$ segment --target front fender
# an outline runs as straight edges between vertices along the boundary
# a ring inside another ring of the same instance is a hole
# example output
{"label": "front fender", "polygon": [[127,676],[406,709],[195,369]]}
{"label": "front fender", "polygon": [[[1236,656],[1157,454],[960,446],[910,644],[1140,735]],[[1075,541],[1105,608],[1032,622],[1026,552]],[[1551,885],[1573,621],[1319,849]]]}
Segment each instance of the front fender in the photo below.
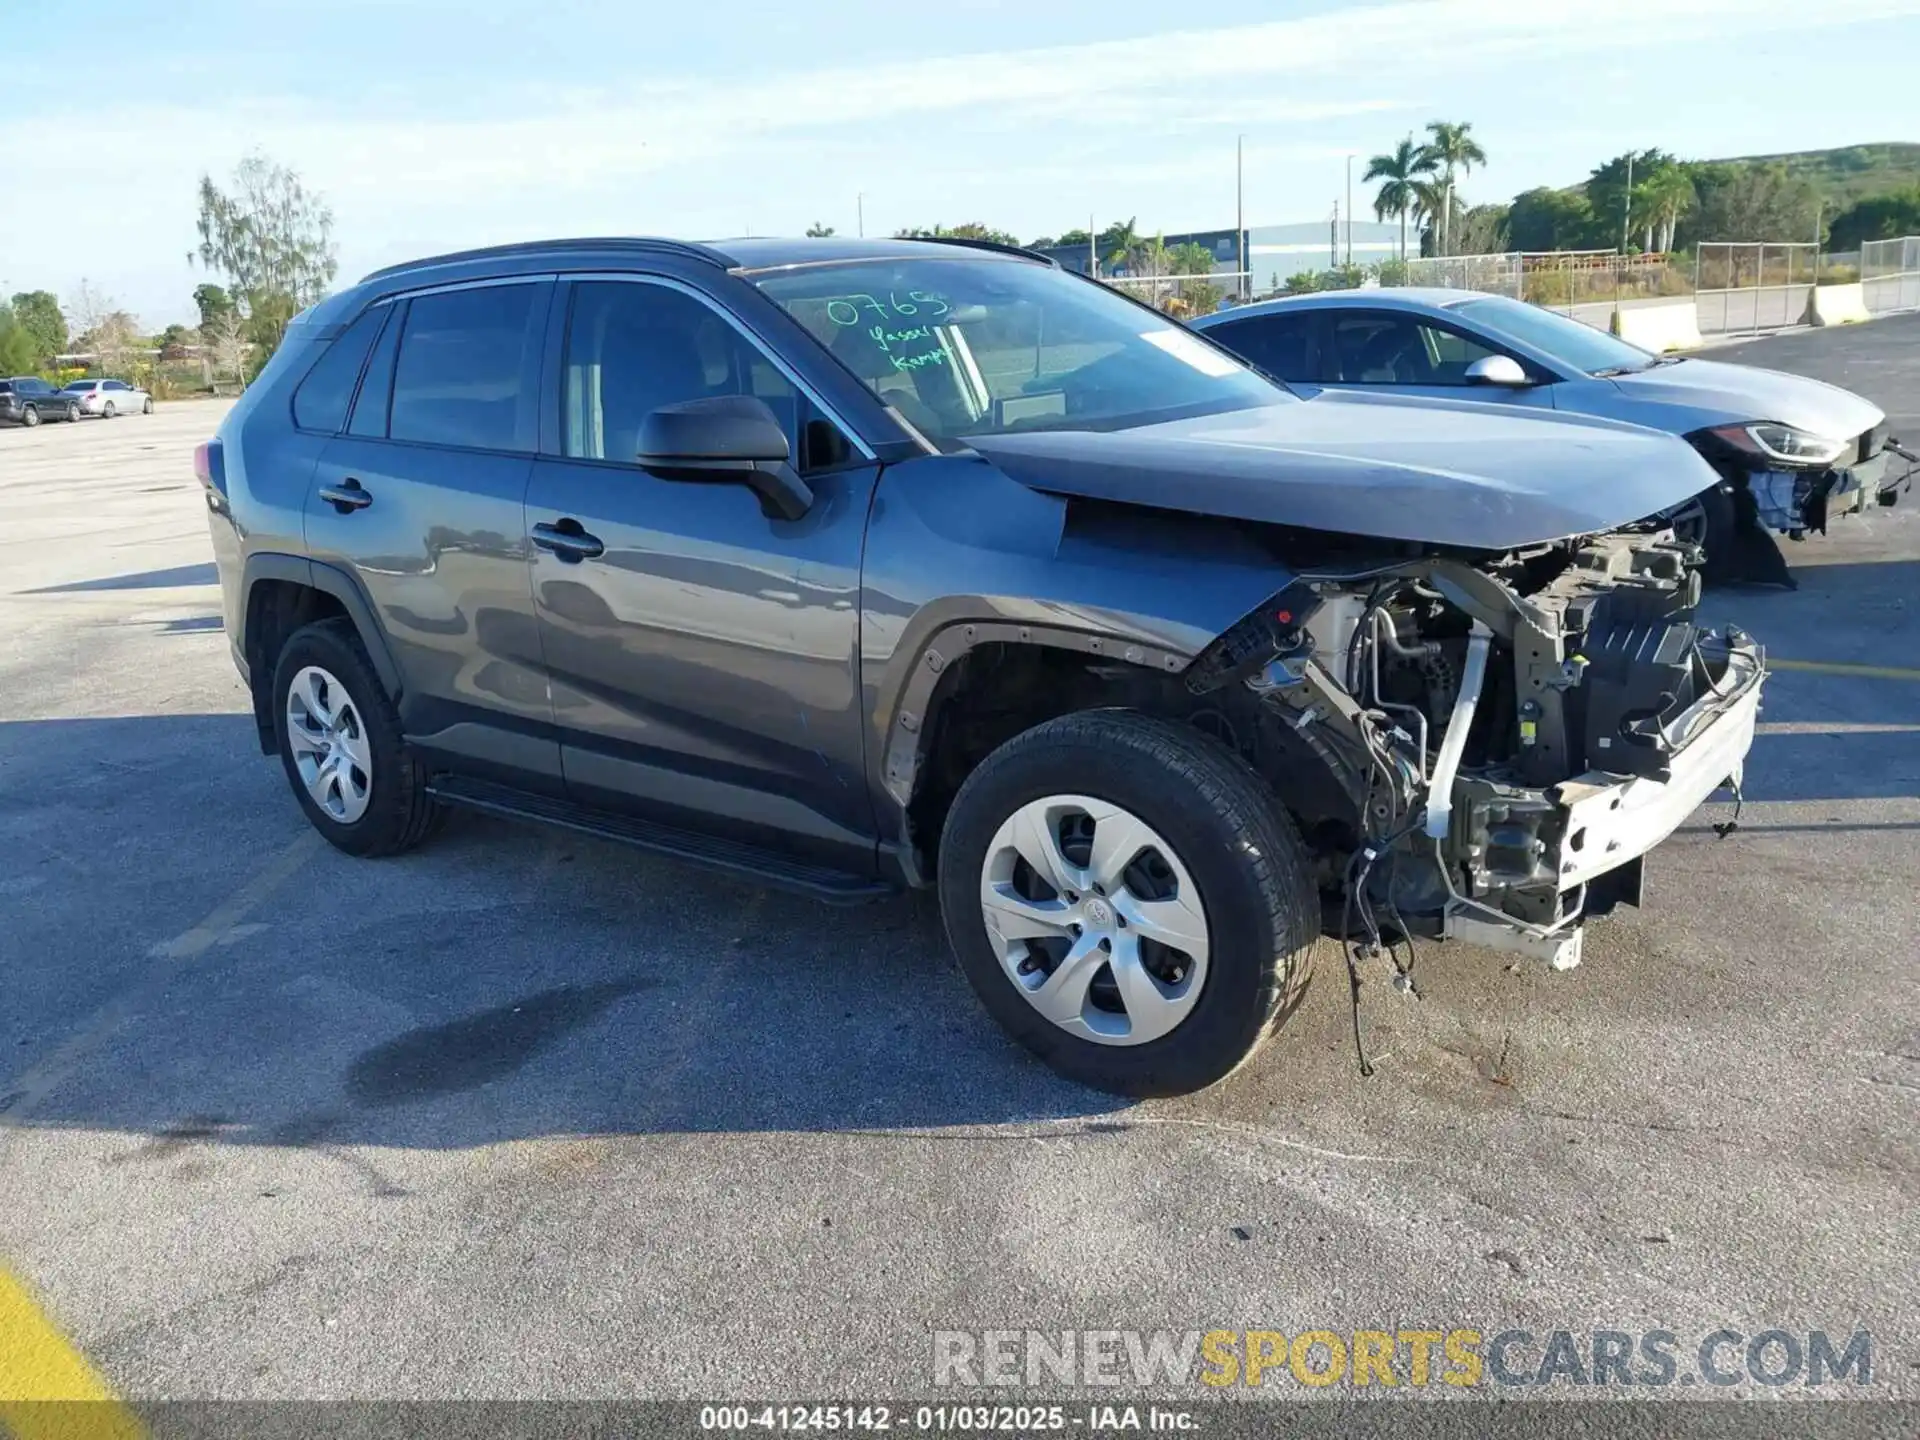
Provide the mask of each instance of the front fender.
{"label": "front fender", "polygon": [[860,670],[868,723],[867,766],[885,843],[900,841],[928,704],[942,672],[969,649],[987,643],[1021,643],[1056,647],[1167,673],[1179,673],[1217,636],[1291,578],[1243,527],[1176,512],[1066,500],[1013,481],[979,456],[932,456],[887,467],[874,496],[863,568]]}

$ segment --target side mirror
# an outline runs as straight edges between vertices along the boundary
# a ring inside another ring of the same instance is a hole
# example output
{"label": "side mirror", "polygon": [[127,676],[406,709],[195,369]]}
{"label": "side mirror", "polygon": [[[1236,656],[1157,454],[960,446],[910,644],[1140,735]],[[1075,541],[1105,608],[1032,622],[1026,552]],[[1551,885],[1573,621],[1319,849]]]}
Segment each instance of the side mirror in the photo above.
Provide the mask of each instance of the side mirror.
{"label": "side mirror", "polygon": [[771,518],[795,520],[805,515],[813,503],[813,492],[791,466],[791,452],[786,433],[767,404],[753,396],[709,397],[662,406],[643,417],[639,432],[637,461],[643,468],[666,479],[742,483],[759,495],[763,512]]}
{"label": "side mirror", "polygon": [[1506,355],[1489,355],[1470,363],[1465,372],[1465,378],[1469,384],[1509,387],[1526,387],[1532,383],[1524,369],[1517,361]]}

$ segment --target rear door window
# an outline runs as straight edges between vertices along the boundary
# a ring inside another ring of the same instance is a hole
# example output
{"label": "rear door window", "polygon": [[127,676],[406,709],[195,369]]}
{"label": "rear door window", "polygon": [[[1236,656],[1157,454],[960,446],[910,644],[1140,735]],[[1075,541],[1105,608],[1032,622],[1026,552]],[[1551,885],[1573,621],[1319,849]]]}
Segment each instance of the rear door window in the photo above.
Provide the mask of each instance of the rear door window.
{"label": "rear door window", "polygon": [[388,433],[392,439],[458,447],[531,453],[536,446],[539,357],[545,312],[543,283],[492,285],[416,296],[409,305],[395,365]]}
{"label": "rear door window", "polygon": [[1333,346],[1340,381],[1350,384],[1464,386],[1469,383],[1466,372],[1470,363],[1498,352],[1457,333],[1404,314],[1362,311],[1333,316]]}
{"label": "rear door window", "polygon": [[293,404],[295,422],[300,428],[330,434],[338,432],[345,421],[364,363],[388,316],[389,307],[381,306],[368,310],[334,339],[295,392]]}

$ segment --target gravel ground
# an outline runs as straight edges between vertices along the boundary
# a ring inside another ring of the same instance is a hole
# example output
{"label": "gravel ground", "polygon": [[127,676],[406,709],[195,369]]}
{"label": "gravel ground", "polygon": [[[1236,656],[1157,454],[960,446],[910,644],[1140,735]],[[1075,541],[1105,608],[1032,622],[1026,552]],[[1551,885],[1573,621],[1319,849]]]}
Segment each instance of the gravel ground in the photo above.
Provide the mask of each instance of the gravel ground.
{"label": "gravel ground", "polygon": [[[925,1396],[937,1329],[1672,1329],[1687,1347],[1712,1330],[1873,1331],[1875,1396],[1920,1392],[1916,1098],[1920,1091],[1920,682],[1788,669],[1771,681],[1740,831],[1718,840],[1710,805],[1656,856],[1646,906],[1595,925],[1580,969],[1553,976],[1465,946],[1424,952],[1422,1003],[1370,987],[1365,1006],[1380,1073],[1356,1075],[1336,952],[1292,1025],[1230,1084],[1188,1100],[1127,1105],[1054,1079],[999,1036],[964,988],[924,900],[839,911],[576,837],[460,817],[426,850],[393,862],[352,862],[311,836],[275,763],[258,755],[225,641],[190,447],[217,423],[218,405],[178,403],[145,417],[0,434],[0,1253],[116,1388],[133,1398]],[[1910,501],[1789,549],[1802,589],[1713,596],[1782,658],[1919,667],[1920,506]],[[1837,378],[1914,420],[1920,316],[1715,351]]]}

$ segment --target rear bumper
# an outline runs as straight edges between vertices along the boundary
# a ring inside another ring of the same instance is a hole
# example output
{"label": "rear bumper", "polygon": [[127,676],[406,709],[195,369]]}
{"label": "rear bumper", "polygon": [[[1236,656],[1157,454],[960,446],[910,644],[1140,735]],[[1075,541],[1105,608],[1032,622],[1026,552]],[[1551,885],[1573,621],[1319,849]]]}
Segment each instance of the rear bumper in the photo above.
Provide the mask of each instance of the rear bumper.
{"label": "rear bumper", "polygon": [[1753,740],[1765,674],[1764,651],[1750,640],[1730,646],[1728,664],[1720,689],[1705,696],[1674,724],[1687,738],[1671,759],[1669,779],[1624,778],[1595,771],[1558,785],[1551,794],[1565,814],[1558,863],[1558,886],[1564,893],[1648,853],[1670,835],[1713,792],[1729,782],[1738,785]]}

